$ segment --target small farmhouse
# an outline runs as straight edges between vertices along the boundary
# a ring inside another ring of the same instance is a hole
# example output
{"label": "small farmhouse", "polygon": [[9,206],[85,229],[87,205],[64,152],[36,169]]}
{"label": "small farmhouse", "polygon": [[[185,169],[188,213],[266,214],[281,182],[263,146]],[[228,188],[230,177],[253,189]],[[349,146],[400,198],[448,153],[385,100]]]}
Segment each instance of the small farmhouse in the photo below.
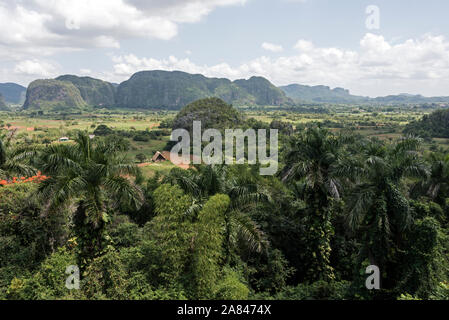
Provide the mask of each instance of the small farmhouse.
{"label": "small farmhouse", "polygon": [[153,157],[152,160],[154,162],[161,162],[169,160],[169,159],[166,158],[166,156],[164,156],[161,152],[157,151]]}

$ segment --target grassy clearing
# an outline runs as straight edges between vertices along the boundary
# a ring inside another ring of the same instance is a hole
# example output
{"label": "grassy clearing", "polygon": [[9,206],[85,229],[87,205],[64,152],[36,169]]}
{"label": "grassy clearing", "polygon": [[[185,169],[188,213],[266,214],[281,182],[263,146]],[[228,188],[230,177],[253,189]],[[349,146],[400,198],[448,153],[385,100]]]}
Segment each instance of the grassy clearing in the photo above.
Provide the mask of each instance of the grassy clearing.
{"label": "grassy clearing", "polygon": [[167,137],[162,137],[161,140],[151,140],[147,142],[141,142],[131,141],[131,148],[128,152],[127,154],[129,159],[135,160],[136,155],[140,154],[144,154],[147,158],[149,160],[152,158],[157,151],[163,151],[164,148],[169,140],[169,139],[168,135]]}
{"label": "grassy clearing", "polygon": [[163,175],[167,175],[170,171],[172,169],[176,167],[175,165],[168,161],[164,161],[166,162],[155,163],[147,165],[141,168],[142,173],[145,178],[149,178],[153,177],[156,173],[157,172]]}

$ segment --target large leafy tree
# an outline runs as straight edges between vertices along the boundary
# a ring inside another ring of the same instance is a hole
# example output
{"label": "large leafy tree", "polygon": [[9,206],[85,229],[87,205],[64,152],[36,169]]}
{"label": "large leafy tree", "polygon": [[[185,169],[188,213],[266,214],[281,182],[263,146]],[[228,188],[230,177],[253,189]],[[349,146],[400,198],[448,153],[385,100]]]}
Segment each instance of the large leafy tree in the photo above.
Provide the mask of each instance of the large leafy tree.
{"label": "large leafy tree", "polygon": [[258,185],[253,172],[254,168],[250,168],[246,166],[235,166],[231,167],[214,165],[210,166],[201,165],[187,171],[176,169],[172,170],[170,174],[165,180],[175,185],[179,185],[182,189],[193,197],[192,205],[185,213],[197,216],[206,201],[212,196],[218,194],[227,195],[230,199],[230,203],[224,214],[225,224],[225,262],[230,264],[233,253],[240,248],[246,249],[250,251],[261,252],[267,244],[266,237],[247,212],[259,203],[263,201],[269,201],[269,195]]}
{"label": "large leafy tree", "polygon": [[419,154],[420,140],[413,137],[406,137],[395,143],[387,144],[376,139],[370,139],[362,147],[359,171],[360,176],[358,181],[351,192],[348,201],[348,220],[351,230],[358,232],[362,246],[360,254],[361,259],[368,259],[370,264],[379,266],[382,275],[387,275],[387,264],[394,260],[395,254],[402,238],[402,234],[411,224],[412,218],[403,178],[426,178],[429,172],[428,167]]}
{"label": "large leafy tree", "polygon": [[40,159],[40,167],[50,178],[41,184],[39,188],[39,193],[46,203],[46,211],[54,211],[63,206],[74,206],[75,210],[74,220],[77,239],[80,251],[78,257],[81,267],[85,266],[88,261],[100,255],[105,243],[105,225],[108,221],[108,213],[123,202],[136,207],[141,206],[143,199],[141,191],[131,178],[137,174],[138,168],[127,162],[120,152],[121,147],[110,141],[106,142],[101,139],[90,139],[87,133],[79,132],[73,144],[60,144],[52,145],[43,150]]}
{"label": "large leafy tree", "polygon": [[[148,256],[155,256],[150,262],[142,264],[154,273],[151,277],[152,284],[168,288],[175,288],[180,292],[185,292],[190,297],[196,299],[210,299],[217,295],[226,275],[226,268],[223,268],[223,243],[225,239],[225,213],[230,203],[230,198],[226,195],[216,194],[208,199],[196,215],[186,214],[191,204],[192,196],[187,194],[177,185],[163,184],[153,192],[156,215],[144,228],[145,232],[145,239],[141,246],[146,260]],[[154,266],[154,261],[158,261],[158,266]]]}
{"label": "large leafy tree", "polygon": [[209,298],[215,294],[215,288],[220,276],[221,271],[220,266],[222,262],[222,256],[225,224],[224,217],[230,201],[228,196],[218,194],[210,198],[198,215],[197,232],[195,239],[193,259],[193,268],[196,297],[200,299],[205,299]]}

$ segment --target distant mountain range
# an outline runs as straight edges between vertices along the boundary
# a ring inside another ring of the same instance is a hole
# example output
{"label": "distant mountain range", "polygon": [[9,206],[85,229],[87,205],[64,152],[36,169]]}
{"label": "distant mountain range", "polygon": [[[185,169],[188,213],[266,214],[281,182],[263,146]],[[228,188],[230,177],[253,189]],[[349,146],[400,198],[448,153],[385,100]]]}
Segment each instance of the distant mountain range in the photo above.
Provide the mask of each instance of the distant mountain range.
{"label": "distant mountain range", "polygon": [[109,107],[115,105],[116,88],[113,84],[100,80],[88,77],[79,77],[72,75],[64,75],[52,80],[36,80],[29,85],[26,96],[26,100],[23,106],[24,110],[41,110],[64,111],[69,111],[67,108],[80,109],[90,106],[103,107]]}
{"label": "distant mountain range", "polygon": [[290,107],[302,104],[365,104],[388,105],[430,103],[449,103],[449,97],[435,97],[429,98],[418,95],[401,94],[375,98],[351,95],[348,89],[338,88],[332,89],[326,86],[310,86],[295,84],[279,87],[274,86],[270,81],[262,77],[254,77],[233,81],[223,78],[209,78],[199,74],[193,74],[177,71],[143,71],[135,74],[128,80],[118,84],[111,83],[89,77],[80,77],[73,75],[64,75],[54,79],[32,81],[27,90],[22,86],[10,83],[6,84],[0,84],[0,93],[4,98],[6,104],[23,104],[23,110],[71,111],[84,109],[88,107],[101,108],[115,107],[133,109],[169,109],[178,110],[192,102],[203,98],[216,97],[236,106],[267,106]]}
{"label": "distant mountain range", "polygon": [[286,96],[284,92],[264,78],[258,77],[253,77],[248,80],[238,80],[233,82],[227,79],[209,78],[202,75],[197,75],[176,71],[172,72],[162,71],[143,71],[135,74],[128,80],[118,85],[87,77],[79,77],[72,75],[65,75],[52,80],[37,80],[31,83],[28,88],[23,109],[28,110],[44,110],[61,111],[67,108],[79,109],[87,106],[100,107],[114,107],[134,109],[154,109],[158,108],[178,110],[190,103],[203,98],[218,97],[228,103],[239,106],[246,105],[294,106],[294,101]]}
{"label": "distant mountain range", "polygon": [[35,80],[28,87],[26,95],[26,100],[23,106],[23,110],[31,110],[35,111],[39,110],[67,112],[78,110],[88,106],[82,97],[79,89],[72,83],[68,81],[52,80]]}
{"label": "distant mountain range", "polygon": [[25,100],[25,96],[27,88],[24,87],[20,85],[13,83],[0,83],[0,95],[2,95],[4,99],[4,101],[8,104],[12,104],[21,105],[23,104]]}
{"label": "distant mountain range", "polygon": [[310,86],[295,84],[279,87],[284,91],[288,97],[299,103],[311,103],[309,102],[318,103],[349,104],[377,104],[390,105],[407,104],[430,103],[449,103],[449,97],[425,97],[421,95],[402,94],[396,95],[391,95],[384,97],[373,98],[353,95],[350,94],[349,90],[338,88],[332,89],[327,86]]}
{"label": "distant mountain range", "polygon": [[56,80],[69,82],[73,84],[80,92],[81,96],[88,105],[95,106],[108,106],[115,105],[115,100],[116,86],[108,82],[96,79],[89,77],[79,77],[71,75],[64,75],[56,78]]}
{"label": "distant mountain range", "polygon": [[290,84],[292,85],[283,86],[279,88],[284,91],[288,97],[293,99],[298,102],[303,102],[308,103],[312,102],[319,103],[359,103],[368,101],[370,99],[368,97],[356,96],[350,94],[348,90],[341,88],[330,89],[330,87],[326,86],[310,86],[295,84]]}
{"label": "distant mountain range", "polygon": [[0,111],[7,111],[10,109],[7,106],[5,101],[1,93],[0,95]]}
{"label": "distant mountain range", "polygon": [[213,97],[220,98],[228,103],[236,105],[272,105],[276,106],[293,105],[293,101],[287,97],[283,91],[276,87],[267,80],[260,77],[253,77],[248,80],[239,80],[232,82],[228,79],[208,78],[202,75],[197,75],[176,71],[172,72],[160,71],[143,71],[135,74],[127,81],[120,84],[117,89],[116,100],[116,106],[124,108],[157,108],[161,107],[173,109],[179,109],[194,101],[204,98]]}

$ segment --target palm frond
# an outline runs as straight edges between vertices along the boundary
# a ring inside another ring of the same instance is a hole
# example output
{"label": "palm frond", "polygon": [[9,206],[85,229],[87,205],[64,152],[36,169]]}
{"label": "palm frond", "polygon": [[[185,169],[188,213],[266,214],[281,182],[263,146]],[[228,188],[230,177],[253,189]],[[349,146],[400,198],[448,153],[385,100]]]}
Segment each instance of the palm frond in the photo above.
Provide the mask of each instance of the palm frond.
{"label": "palm frond", "polygon": [[144,200],[144,196],[142,190],[138,186],[133,183],[127,178],[120,176],[112,176],[107,178],[104,182],[104,186],[111,197],[111,199],[115,199],[114,203],[117,207],[121,203],[125,203],[132,206],[133,208],[138,209],[143,205]]}
{"label": "palm frond", "polygon": [[354,231],[358,228],[363,218],[367,211],[371,209],[375,196],[375,189],[373,185],[367,184],[360,184],[355,187],[352,191],[347,203],[348,211],[347,222],[351,230]]}
{"label": "palm frond", "polygon": [[258,252],[260,253],[263,249],[268,247],[268,243],[267,239],[265,235],[251,218],[239,211],[234,211],[230,212],[232,227],[236,232],[237,237],[242,239],[251,251]]}
{"label": "palm frond", "polygon": [[51,177],[41,183],[38,190],[39,194],[47,203],[47,212],[55,210],[62,206],[66,205],[72,200],[87,192],[88,185],[86,180],[79,176],[57,176],[55,177]]}

